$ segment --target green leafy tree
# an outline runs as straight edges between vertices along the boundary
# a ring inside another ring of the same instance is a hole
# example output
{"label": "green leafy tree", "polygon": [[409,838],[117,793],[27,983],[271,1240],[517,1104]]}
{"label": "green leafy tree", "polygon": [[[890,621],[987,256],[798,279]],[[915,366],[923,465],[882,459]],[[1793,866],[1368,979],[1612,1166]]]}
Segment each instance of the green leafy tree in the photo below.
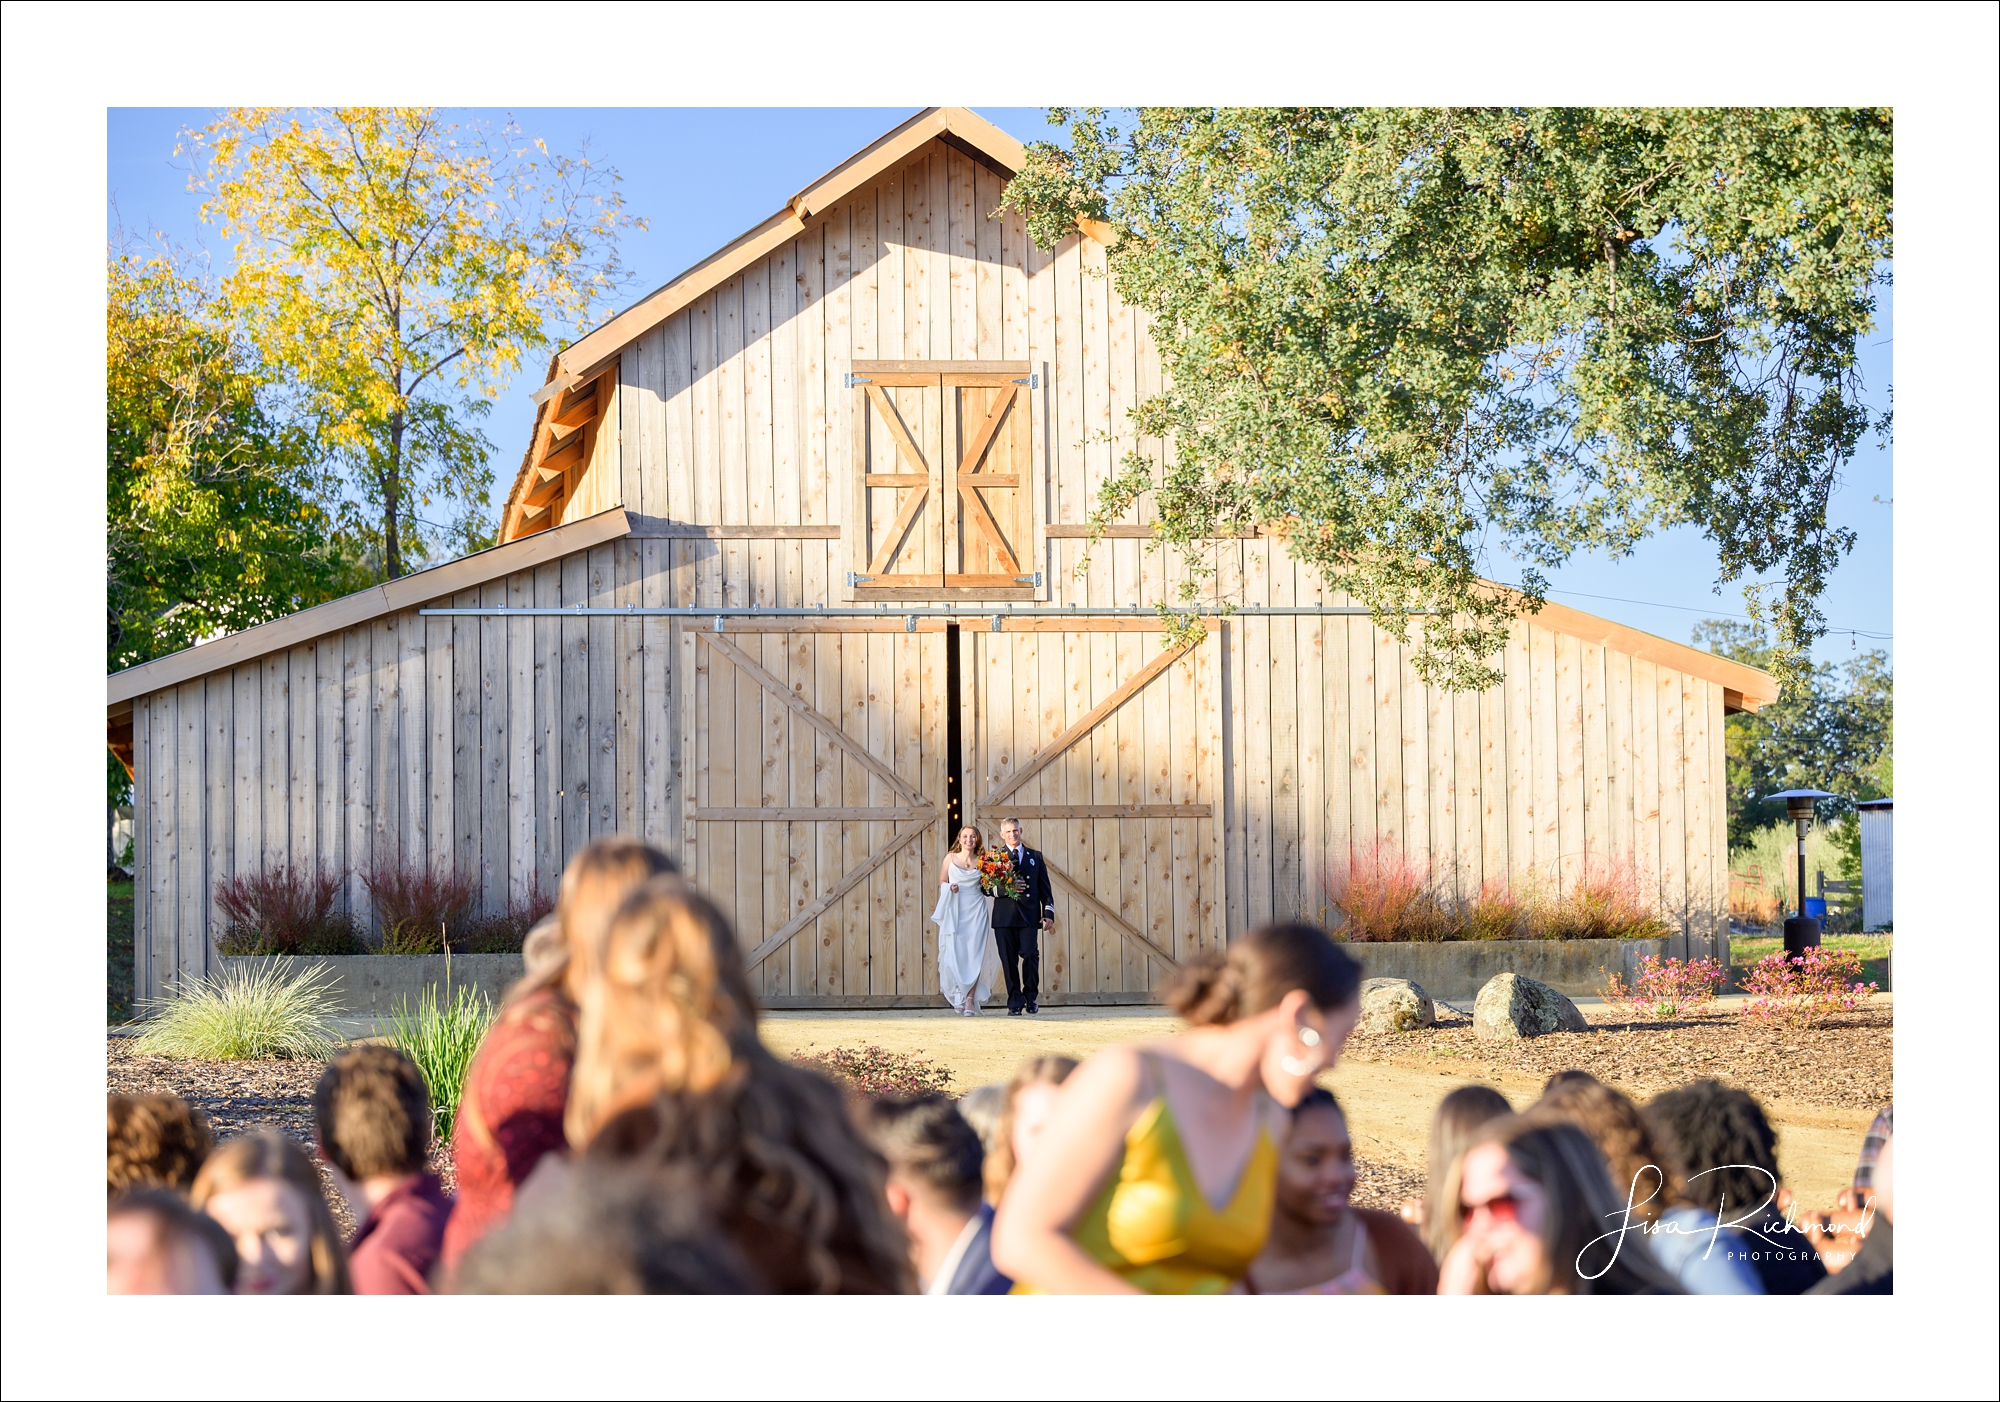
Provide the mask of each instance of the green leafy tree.
{"label": "green leafy tree", "polygon": [[[1624,556],[1653,531],[1692,523],[1716,543],[1722,581],[1749,579],[1750,610],[1776,625],[1769,664],[1787,685],[1808,676],[1807,650],[1825,626],[1817,601],[1854,535],[1827,522],[1827,498],[1871,421],[1856,360],[1891,258],[1892,118],[1882,109],[1137,109],[1056,109],[1069,144],[1035,143],[1006,196],[1046,247],[1087,218],[1111,225],[1108,268],[1122,297],[1152,314],[1166,387],[1134,410],[1136,431],[1172,444],[1164,465],[1132,453],[1101,491],[1091,520],[1105,525],[1150,491],[1158,508],[1157,540],[1187,556],[1186,605],[1209,575],[1200,543],[1254,525],[1283,526],[1294,555],[1371,609],[1384,629],[1418,645],[1418,672],[1453,689],[1490,685],[1509,619],[1542,603],[1545,570],[1586,549]],[[1520,592],[1493,590],[1480,577],[1495,546],[1528,564]]]}
{"label": "green leafy tree", "polygon": [[511,123],[499,132],[445,121],[433,108],[232,109],[183,141],[202,161],[192,186],[207,196],[202,212],[235,247],[235,264],[224,293],[265,358],[283,374],[347,471],[353,522],[380,577],[393,579],[440,547],[457,552],[491,542],[489,448],[478,422],[525,351],[542,348],[624,282],[615,246],[620,231],[640,224],[623,214],[614,174],[525,140]]}
{"label": "green leafy tree", "polygon": [[[1805,683],[1787,688],[1779,699],[1756,712],[1727,717],[1725,741],[1729,835],[1732,848],[1747,844],[1755,831],[1785,819],[1785,804],[1759,801],[1758,796],[1793,788],[1818,788],[1840,795],[1818,805],[1821,820],[1852,817],[1854,801],[1891,796],[1893,781],[1893,676],[1888,653],[1870,649],[1837,668],[1825,663],[1809,669]],[[1772,664],[1773,646],[1766,629],[1755,623],[1706,619],[1694,629],[1693,644],[1747,665],[1768,669]],[[1852,820],[1839,826],[1836,844],[1853,848],[1853,862],[1858,875],[1858,826]]]}
{"label": "green leafy tree", "polygon": [[185,253],[112,248],[107,266],[107,669],[115,671],[317,603],[354,587],[354,570],[323,504],[313,437],[272,412],[269,384],[249,346],[219,316],[213,288]]}

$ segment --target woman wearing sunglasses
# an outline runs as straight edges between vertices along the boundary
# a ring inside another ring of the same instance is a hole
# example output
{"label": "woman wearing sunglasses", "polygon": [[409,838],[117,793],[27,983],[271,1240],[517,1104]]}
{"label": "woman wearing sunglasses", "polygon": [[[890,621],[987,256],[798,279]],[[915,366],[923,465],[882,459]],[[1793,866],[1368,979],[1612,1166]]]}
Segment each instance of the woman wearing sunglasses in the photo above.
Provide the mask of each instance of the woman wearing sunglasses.
{"label": "woman wearing sunglasses", "polygon": [[1008,1183],[992,1228],[994,1265],[1016,1281],[1016,1292],[1220,1294],[1241,1278],[1265,1245],[1271,1224],[1279,1157],[1291,1125],[1288,1113],[1335,1058],[1358,1017],[1359,966],[1320,929],[1302,924],[1273,924],[1248,931],[1221,954],[1190,961],[1166,997],[1190,1026],[1170,1039],[1106,1048],[1082,1064],[1065,1082],[1034,1150]]}
{"label": "woman wearing sunglasses", "polygon": [[1446,1179],[1446,1251],[1440,1267],[1439,1294],[1681,1294],[1683,1290],[1656,1260],[1644,1237],[1645,1218],[1632,1214],[1628,1231],[1626,1200],[1613,1188],[1599,1152],[1588,1136],[1567,1121],[1524,1114],[1489,1123],[1459,1158]]}

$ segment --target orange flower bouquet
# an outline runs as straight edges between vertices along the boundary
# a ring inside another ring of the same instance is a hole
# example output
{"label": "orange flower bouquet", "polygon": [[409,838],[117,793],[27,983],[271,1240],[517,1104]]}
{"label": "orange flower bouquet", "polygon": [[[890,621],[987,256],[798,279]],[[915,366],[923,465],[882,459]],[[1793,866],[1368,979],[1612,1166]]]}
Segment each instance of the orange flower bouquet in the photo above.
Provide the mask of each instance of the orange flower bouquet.
{"label": "orange flower bouquet", "polygon": [[978,867],[980,889],[990,896],[1019,900],[1027,894],[1027,885],[1015,869],[1011,856],[1005,848],[988,848],[981,852]]}

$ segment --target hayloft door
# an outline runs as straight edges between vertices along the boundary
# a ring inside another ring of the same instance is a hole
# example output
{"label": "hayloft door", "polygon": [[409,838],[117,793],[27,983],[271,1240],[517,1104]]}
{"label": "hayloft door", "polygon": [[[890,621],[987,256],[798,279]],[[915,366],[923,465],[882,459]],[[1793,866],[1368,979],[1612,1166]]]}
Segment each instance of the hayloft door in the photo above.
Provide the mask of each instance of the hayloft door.
{"label": "hayloft door", "polygon": [[1032,504],[1032,377],[1027,364],[975,362],[856,362],[849,382],[855,399],[850,587],[856,599],[1033,598],[1038,584]]}

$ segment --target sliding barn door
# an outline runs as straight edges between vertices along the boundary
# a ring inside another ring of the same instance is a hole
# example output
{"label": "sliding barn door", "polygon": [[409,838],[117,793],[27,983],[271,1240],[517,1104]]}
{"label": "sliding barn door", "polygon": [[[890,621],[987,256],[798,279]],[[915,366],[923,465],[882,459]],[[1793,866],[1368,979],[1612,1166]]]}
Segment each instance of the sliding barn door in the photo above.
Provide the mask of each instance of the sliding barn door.
{"label": "sliding barn door", "polygon": [[1049,1003],[1140,1001],[1155,992],[1185,958],[1222,943],[1219,797],[1220,735],[1214,641],[1177,654],[1163,650],[1159,634],[1130,631],[987,631],[965,631],[969,747],[965,762],[971,821],[993,842],[1003,819],[1016,816],[1051,868],[1059,924],[1045,939],[1041,966]]}
{"label": "sliding barn door", "polygon": [[940,631],[723,632],[687,624],[682,643],[686,682],[687,870],[730,916],[749,961],[753,986],[772,1007],[914,1000],[937,989],[935,926],[928,924],[944,849],[946,636]]}

